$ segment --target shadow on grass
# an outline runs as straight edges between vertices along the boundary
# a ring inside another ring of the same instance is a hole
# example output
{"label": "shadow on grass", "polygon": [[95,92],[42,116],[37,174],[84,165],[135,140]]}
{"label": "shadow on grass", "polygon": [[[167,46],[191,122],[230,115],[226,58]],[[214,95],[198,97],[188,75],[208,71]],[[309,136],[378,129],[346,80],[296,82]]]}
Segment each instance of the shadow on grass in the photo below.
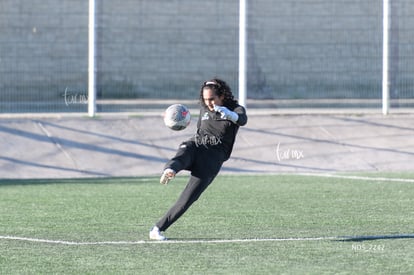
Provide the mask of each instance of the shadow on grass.
{"label": "shadow on grass", "polygon": [[349,242],[356,242],[371,241],[376,240],[395,239],[414,239],[414,234],[399,234],[393,235],[389,234],[391,235],[373,235],[361,236],[341,237],[337,240],[334,241]]}
{"label": "shadow on grass", "polygon": [[0,189],[2,186],[25,185],[40,185],[63,184],[135,184],[145,184],[154,182],[158,182],[158,177],[153,177],[149,176],[147,177],[102,177],[80,178],[76,178],[68,179],[70,178],[62,179],[0,179]]}

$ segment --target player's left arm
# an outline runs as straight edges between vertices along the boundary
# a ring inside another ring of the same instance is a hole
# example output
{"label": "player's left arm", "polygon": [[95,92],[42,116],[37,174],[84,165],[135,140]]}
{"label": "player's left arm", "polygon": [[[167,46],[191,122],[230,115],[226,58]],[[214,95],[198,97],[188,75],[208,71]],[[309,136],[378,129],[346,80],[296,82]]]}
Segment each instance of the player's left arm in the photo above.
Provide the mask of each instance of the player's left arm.
{"label": "player's left arm", "polygon": [[234,112],[238,115],[238,118],[235,123],[239,125],[239,126],[243,126],[246,125],[248,119],[247,116],[245,108],[242,106],[238,105],[233,111]]}
{"label": "player's left arm", "polygon": [[224,106],[220,106],[216,105],[214,107],[215,111],[220,113],[221,114],[221,118],[224,119],[232,121],[232,122],[241,126],[245,125],[247,122],[247,117],[245,108],[243,106],[237,105],[233,110],[233,111]]}

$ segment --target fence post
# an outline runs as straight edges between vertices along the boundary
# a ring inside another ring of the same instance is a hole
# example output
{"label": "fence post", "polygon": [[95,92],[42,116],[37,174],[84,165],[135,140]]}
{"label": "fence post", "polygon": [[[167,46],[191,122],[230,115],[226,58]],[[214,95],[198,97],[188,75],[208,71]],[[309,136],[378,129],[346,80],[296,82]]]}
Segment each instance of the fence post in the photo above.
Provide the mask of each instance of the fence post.
{"label": "fence post", "polygon": [[383,0],[383,51],[382,86],[382,111],[383,115],[388,115],[390,106],[390,91],[389,68],[389,42],[390,20],[390,5],[389,0]]}
{"label": "fence post", "polygon": [[246,96],[247,84],[247,0],[240,0],[239,3],[239,75],[238,79],[239,85],[239,102],[241,106],[246,106],[246,100],[247,94]]}
{"label": "fence post", "polygon": [[89,117],[94,117],[96,112],[96,86],[95,82],[96,78],[95,53],[95,0],[89,0],[89,11],[88,42],[88,113]]}

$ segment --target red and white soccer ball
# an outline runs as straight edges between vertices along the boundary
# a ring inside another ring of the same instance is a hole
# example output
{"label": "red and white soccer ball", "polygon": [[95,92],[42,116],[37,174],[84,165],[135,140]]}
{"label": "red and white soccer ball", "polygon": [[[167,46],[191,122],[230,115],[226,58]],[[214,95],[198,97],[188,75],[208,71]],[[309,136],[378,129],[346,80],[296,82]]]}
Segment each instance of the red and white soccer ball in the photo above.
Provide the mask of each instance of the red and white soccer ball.
{"label": "red and white soccer ball", "polygon": [[181,104],[173,104],[166,109],[164,113],[164,122],[167,127],[173,130],[177,131],[185,129],[190,123],[191,119],[191,117],[189,109],[185,106]]}

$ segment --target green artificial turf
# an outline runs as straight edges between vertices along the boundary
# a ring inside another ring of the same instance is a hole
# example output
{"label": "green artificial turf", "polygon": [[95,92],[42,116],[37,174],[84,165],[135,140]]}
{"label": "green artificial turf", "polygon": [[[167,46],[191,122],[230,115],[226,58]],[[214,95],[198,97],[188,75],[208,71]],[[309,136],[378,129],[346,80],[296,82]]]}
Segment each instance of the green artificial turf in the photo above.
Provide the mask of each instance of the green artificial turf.
{"label": "green artificial turf", "polygon": [[[70,179],[64,180],[0,180],[0,274],[248,274],[384,274],[409,273],[414,270],[414,182],[291,175],[258,175],[254,176],[224,175],[218,177],[195,204],[164,234],[171,240],[167,242],[148,241],[149,229],[177,199],[187,180],[186,176],[179,176],[167,186],[160,185],[157,178]],[[382,174],[357,175],[365,177],[413,179],[413,174]]]}

